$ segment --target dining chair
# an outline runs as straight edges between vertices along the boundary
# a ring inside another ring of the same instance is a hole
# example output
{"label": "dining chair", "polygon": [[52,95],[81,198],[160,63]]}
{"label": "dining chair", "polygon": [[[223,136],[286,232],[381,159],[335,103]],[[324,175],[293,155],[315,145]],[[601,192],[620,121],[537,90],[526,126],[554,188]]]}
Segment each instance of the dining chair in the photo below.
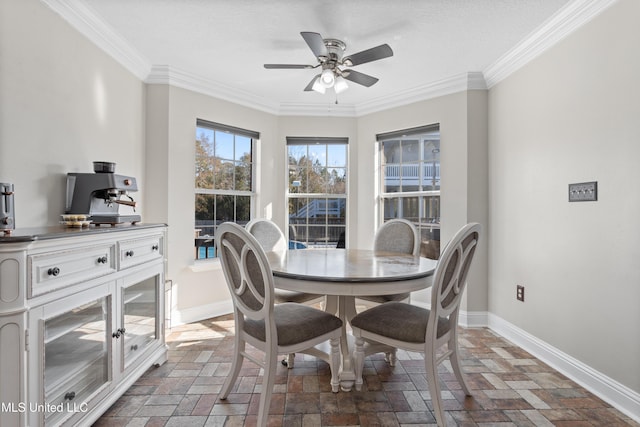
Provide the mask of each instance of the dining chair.
{"label": "dining chair", "polygon": [[[284,235],[278,226],[273,221],[263,218],[258,218],[250,221],[245,225],[245,229],[254,236],[266,252],[273,251],[283,251],[288,249],[288,244]],[[323,295],[293,291],[275,288],[275,303],[279,304],[289,302],[312,304],[325,300]],[[290,369],[294,367],[295,354],[290,354],[282,363]]]}
{"label": "dining chair", "polygon": [[[409,254],[416,256],[420,256],[420,241],[418,231],[414,224],[407,220],[400,218],[396,218],[385,222],[377,231],[374,237],[374,252],[387,252]],[[410,302],[410,292],[394,294],[362,296],[358,297],[358,301],[369,307],[392,301]],[[394,366],[396,358],[396,348],[387,350],[385,360]]]}
{"label": "dining chair", "polygon": [[[216,233],[216,241],[225,278],[233,300],[235,328],[234,351],[231,368],[220,393],[220,399],[225,400],[229,395],[241,369],[244,359],[248,359],[263,368],[264,374],[260,396],[258,415],[258,426],[266,426],[270,401],[276,373],[278,355],[299,352],[313,355],[329,362],[331,374],[331,387],[333,392],[338,392],[339,388],[338,371],[340,363],[339,342],[343,323],[338,317],[307,305],[295,303],[274,304],[274,286],[272,272],[264,250],[258,241],[242,227],[234,223],[226,222],[219,227]],[[330,341],[330,353],[323,352],[313,347],[326,341]],[[260,350],[264,357],[260,358],[246,348],[246,344]]]}
{"label": "dining chair", "polygon": [[[398,218],[387,221],[377,231],[374,238],[374,252],[391,252],[409,254],[419,257],[420,251],[420,242],[418,230],[412,223],[407,220]],[[380,304],[391,301],[405,301],[409,303],[410,293],[401,293],[389,295],[382,295],[362,296],[357,299],[366,301],[368,305]]]}
{"label": "dining chair", "polygon": [[[389,302],[369,309],[353,317],[350,323],[355,340],[354,359],[356,379],[355,384],[356,390],[361,390],[363,383],[362,375],[365,355],[380,351],[388,351],[388,347],[401,348],[408,351],[424,353],[424,359],[429,390],[438,426],[446,426],[437,372],[438,365],[445,360],[449,359],[456,377],[466,395],[472,395],[464,376],[460,364],[457,336],[457,327],[461,297],[466,285],[466,278],[477,247],[481,226],[477,223],[470,223],[461,228],[448,243],[439,260],[434,274],[431,295],[431,308],[427,309],[402,302]],[[438,352],[446,344],[446,351]]]}

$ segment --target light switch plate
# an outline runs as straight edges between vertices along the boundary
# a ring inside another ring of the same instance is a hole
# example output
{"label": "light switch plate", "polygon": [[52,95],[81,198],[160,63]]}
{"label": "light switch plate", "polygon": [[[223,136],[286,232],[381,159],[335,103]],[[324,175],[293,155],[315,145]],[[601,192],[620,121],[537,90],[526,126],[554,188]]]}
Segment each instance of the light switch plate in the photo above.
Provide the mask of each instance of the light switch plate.
{"label": "light switch plate", "polygon": [[569,198],[569,202],[586,201],[597,201],[597,182],[596,181],[592,182],[588,182],[569,184],[569,188],[568,192]]}

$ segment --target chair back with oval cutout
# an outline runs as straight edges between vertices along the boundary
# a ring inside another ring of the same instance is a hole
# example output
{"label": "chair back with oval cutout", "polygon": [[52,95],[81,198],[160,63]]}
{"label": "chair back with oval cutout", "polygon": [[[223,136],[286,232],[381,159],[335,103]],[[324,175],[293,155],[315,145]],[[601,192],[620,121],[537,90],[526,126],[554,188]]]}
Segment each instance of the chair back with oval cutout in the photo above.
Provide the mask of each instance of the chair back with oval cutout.
{"label": "chair back with oval cutout", "polygon": [[268,319],[273,310],[273,301],[274,287],[271,269],[263,249],[259,242],[248,232],[238,224],[228,222],[221,225],[218,229],[216,235],[217,245],[226,281],[233,299],[236,315],[244,316],[253,320]]}
{"label": "chair back with oval cutout", "polygon": [[444,319],[448,319],[449,328],[456,328],[458,321],[458,314],[461,300],[470,266],[476,250],[481,230],[481,225],[477,223],[469,223],[462,227],[447,244],[439,260],[433,279],[431,302],[431,308],[429,324],[435,328]]}

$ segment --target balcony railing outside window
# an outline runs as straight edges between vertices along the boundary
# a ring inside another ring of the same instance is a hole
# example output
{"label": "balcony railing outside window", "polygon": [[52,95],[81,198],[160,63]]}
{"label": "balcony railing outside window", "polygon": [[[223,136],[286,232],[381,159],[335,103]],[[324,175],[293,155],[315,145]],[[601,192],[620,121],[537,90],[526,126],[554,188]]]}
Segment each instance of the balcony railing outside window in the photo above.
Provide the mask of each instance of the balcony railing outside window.
{"label": "balcony railing outside window", "polygon": [[401,187],[408,188],[421,188],[425,190],[440,190],[440,163],[427,163],[422,165],[414,164],[405,165],[399,164],[386,164],[384,170],[384,187],[387,192],[399,192]]}
{"label": "balcony railing outside window", "polygon": [[415,224],[421,236],[421,255],[435,259],[439,258],[440,250],[440,141],[439,124],[378,135],[378,141],[380,145],[380,199],[381,217],[384,222],[396,218],[404,218]]}

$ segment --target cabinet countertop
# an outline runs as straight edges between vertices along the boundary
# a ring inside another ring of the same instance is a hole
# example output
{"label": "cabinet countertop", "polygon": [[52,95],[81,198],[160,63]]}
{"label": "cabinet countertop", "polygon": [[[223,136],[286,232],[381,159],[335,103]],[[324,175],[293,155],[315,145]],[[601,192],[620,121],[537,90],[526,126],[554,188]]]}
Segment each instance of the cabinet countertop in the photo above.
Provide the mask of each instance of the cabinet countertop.
{"label": "cabinet countertop", "polygon": [[69,227],[61,225],[29,228],[19,228],[14,230],[9,234],[4,234],[0,233],[0,244],[11,243],[30,242],[30,241],[54,239],[66,237],[82,236],[132,230],[138,230],[161,227],[166,227],[166,224],[156,223],[139,223],[135,224],[119,224],[114,226],[108,225],[97,226],[92,224],[88,227]]}

